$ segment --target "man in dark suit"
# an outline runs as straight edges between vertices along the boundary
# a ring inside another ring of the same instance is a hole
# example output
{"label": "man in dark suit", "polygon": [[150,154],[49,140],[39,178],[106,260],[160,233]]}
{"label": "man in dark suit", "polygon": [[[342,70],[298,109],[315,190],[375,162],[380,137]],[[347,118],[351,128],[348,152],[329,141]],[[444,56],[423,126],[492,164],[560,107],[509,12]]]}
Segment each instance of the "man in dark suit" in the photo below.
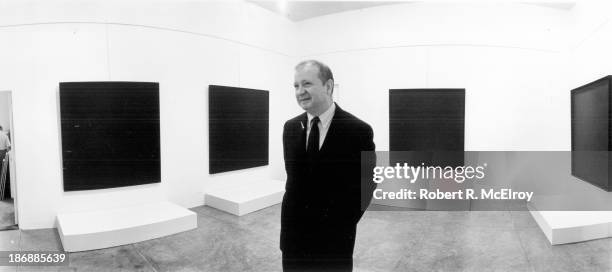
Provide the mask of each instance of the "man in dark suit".
{"label": "man in dark suit", "polygon": [[[352,271],[352,258],[357,224],[371,199],[374,184],[371,180],[361,179],[361,151],[374,151],[373,132],[369,125],[339,107],[332,99],[334,84],[333,74],[326,65],[317,61],[311,60],[302,62],[296,66],[294,86],[297,102],[306,112],[286,122],[284,127],[283,142],[285,165],[287,174],[286,191],[282,202],[280,247],[283,254],[283,270],[288,271]],[[365,167],[374,167],[368,163]]]}

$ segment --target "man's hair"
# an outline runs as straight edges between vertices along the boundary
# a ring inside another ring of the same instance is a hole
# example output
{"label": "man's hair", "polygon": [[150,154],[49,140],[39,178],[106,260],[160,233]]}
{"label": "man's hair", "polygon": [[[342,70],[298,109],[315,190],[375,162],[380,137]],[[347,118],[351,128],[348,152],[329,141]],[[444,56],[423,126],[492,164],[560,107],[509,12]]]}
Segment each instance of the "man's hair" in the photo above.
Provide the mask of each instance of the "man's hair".
{"label": "man's hair", "polygon": [[0,124],[0,131],[4,129],[3,128]]}
{"label": "man's hair", "polygon": [[[296,70],[305,67],[303,66],[312,65],[318,67],[319,73],[318,71],[318,76],[322,83],[324,84],[330,79],[335,82],[331,69],[325,64],[319,61],[315,60],[306,60],[297,64],[295,68]],[[332,84],[332,92],[333,94],[333,89],[334,87]]]}

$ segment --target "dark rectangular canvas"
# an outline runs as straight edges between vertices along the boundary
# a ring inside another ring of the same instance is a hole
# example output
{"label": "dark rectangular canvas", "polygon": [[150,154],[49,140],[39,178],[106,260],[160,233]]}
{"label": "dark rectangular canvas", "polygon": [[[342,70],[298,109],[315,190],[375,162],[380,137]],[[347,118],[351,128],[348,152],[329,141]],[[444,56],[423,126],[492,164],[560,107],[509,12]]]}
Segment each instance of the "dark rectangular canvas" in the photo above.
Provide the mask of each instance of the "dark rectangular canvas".
{"label": "dark rectangular canvas", "polygon": [[269,161],[268,155],[269,113],[269,92],[264,90],[230,87],[225,86],[209,85],[209,173],[212,174],[260,166],[267,165]]}
{"label": "dark rectangular canvas", "polygon": [[[461,151],[452,153],[436,152],[431,154],[436,154],[437,158],[429,158],[429,163],[435,163],[441,165],[459,165],[463,163],[465,110],[465,89],[390,89],[389,94],[389,103],[390,151]],[[407,163],[414,163],[425,162],[420,157],[417,161]],[[392,162],[396,161],[391,157]]]}
{"label": "dark rectangular canvas", "polygon": [[392,89],[389,93],[390,146],[390,151],[464,151],[464,146],[465,93],[465,89]]}
{"label": "dark rectangular canvas", "polygon": [[611,125],[611,109],[610,105],[612,102],[611,90],[611,85],[612,76],[608,76],[575,89],[571,91],[571,131],[572,165],[572,175],[608,191],[612,191],[612,183],[609,176],[611,165],[609,153],[611,149],[612,134],[610,133]]}
{"label": "dark rectangular canvas", "polygon": [[72,191],[111,188],[161,182],[160,157],[159,87],[159,83],[141,82],[62,82],[60,86],[60,104],[63,174],[64,191]]}

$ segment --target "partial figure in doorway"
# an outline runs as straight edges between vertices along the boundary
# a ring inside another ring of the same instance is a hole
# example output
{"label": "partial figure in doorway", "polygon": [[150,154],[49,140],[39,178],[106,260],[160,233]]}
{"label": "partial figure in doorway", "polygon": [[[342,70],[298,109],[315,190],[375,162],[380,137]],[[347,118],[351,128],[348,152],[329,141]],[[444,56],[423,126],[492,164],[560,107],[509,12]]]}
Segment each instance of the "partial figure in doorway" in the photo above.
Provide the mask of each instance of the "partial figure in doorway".
{"label": "partial figure in doorway", "polygon": [[6,156],[6,154],[10,151],[11,147],[11,144],[8,135],[4,131],[2,126],[0,126],[0,162],[3,161]]}
{"label": "partial figure in doorway", "polygon": [[8,173],[8,161],[5,161],[7,153],[11,150],[11,144],[8,136],[3,130],[2,126],[0,126],[0,200],[4,200],[6,198],[10,198],[10,182],[8,182],[9,178]]}

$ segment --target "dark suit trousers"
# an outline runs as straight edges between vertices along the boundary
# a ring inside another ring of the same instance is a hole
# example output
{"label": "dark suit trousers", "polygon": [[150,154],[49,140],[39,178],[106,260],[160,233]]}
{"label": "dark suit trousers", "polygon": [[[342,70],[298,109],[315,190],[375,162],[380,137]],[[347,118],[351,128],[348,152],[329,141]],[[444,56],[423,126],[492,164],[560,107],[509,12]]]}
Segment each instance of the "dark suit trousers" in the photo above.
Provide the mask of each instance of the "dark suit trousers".
{"label": "dark suit trousers", "polygon": [[353,264],[352,254],[335,255],[325,254],[315,254],[295,253],[283,252],[282,257],[283,272],[306,272],[304,271],[312,272],[316,271],[319,272],[352,272]]}

